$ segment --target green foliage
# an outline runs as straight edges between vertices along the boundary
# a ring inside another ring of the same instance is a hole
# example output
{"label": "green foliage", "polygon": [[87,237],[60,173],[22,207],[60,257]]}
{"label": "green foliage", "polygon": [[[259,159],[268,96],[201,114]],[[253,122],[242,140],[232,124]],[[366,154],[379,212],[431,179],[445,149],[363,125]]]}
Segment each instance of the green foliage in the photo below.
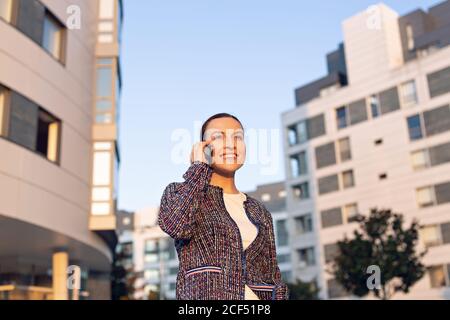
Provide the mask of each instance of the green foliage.
{"label": "green foliage", "polygon": [[315,281],[309,282],[304,282],[300,280],[298,280],[294,283],[287,283],[289,290],[289,300],[316,300],[320,298],[318,298],[319,288],[317,288],[316,283]]}
{"label": "green foliage", "polygon": [[403,216],[387,210],[372,209],[368,217],[360,215],[357,218],[360,228],[354,231],[354,237],[350,240],[346,238],[338,243],[339,253],[331,264],[331,273],[335,278],[349,293],[361,297],[367,295],[371,291],[368,287],[367,280],[370,275],[366,272],[368,267],[372,265],[378,266],[381,271],[380,288],[372,290],[375,296],[382,299],[390,299],[397,291],[407,293],[413,284],[423,277],[426,267],[420,262],[425,252],[420,253],[416,252],[416,246],[418,239],[418,231],[420,227],[416,220],[412,221],[411,226],[405,230],[403,226]]}

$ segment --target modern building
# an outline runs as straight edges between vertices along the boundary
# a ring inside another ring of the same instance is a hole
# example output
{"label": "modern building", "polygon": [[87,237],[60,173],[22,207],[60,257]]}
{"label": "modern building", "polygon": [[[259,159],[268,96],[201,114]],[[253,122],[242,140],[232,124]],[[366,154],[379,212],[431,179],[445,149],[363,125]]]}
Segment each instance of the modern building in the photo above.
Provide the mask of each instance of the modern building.
{"label": "modern building", "polygon": [[[397,294],[394,298],[409,299],[450,298],[450,1],[445,1],[426,10],[418,9],[402,16],[383,4],[375,5],[343,21],[343,43],[327,56],[328,75],[295,90],[296,107],[282,114],[284,140],[289,235],[292,245],[293,277],[308,281],[316,280],[323,298],[348,297],[326,271],[327,264],[337,253],[336,242],[346,235],[350,236],[356,225],[353,219],[356,213],[367,214],[371,208],[389,208],[404,215],[407,225],[416,217],[426,228],[421,232],[419,249],[429,248],[424,260],[428,272],[412,289],[408,295]],[[293,230],[296,219],[312,221],[312,227],[306,223],[308,232],[298,234]]]}
{"label": "modern building", "polygon": [[[280,269],[283,280],[289,283],[293,282],[290,238],[288,232],[288,213],[286,209],[286,198],[285,183],[284,182],[276,182],[262,185],[258,185],[254,191],[247,192],[249,196],[261,201],[266,208],[272,215],[275,237],[278,265]],[[296,232],[300,232],[304,226],[302,225],[303,221],[296,221]]]}
{"label": "modern building", "polygon": [[138,210],[131,215],[127,214],[120,216],[121,220],[126,222],[120,224],[129,226],[128,228],[124,226],[119,236],[119,247],[125,248],[130,253],[126,268],[133,279],[129,284],[132,289],[132,298],[138,300],[158,300],[175,299],[176,279],[178,272],[178,259],[173,239],[168,235],[162,231],[158,224],[157,220],[159,208],[150,207]]}
{"label": "modern building", "polygon": [[0,228],[0,299],[110,299],[110,274],[114,248],[117,241],[115,207],[119,149],[117,141],[117,122],[121,84],[120,67],[120,38],[122,18],[122,2],[118,0],[0,0]]}

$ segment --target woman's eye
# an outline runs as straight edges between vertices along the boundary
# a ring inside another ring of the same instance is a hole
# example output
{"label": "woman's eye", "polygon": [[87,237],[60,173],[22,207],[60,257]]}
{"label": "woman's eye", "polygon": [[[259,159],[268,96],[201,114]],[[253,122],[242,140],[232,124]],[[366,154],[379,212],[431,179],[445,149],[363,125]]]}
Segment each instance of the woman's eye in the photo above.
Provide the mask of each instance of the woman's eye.
{"label": "woman's eye", "polygon": [[236,138],[235,139],[240,141],[243,140],[243,136],[239,135],[238,135],[234,137]]}

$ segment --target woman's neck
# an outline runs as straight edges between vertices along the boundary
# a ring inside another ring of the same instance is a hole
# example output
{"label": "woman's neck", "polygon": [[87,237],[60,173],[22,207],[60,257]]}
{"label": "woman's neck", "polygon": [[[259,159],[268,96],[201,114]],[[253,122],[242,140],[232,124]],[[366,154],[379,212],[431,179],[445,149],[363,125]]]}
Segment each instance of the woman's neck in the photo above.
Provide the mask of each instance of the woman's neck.
{"label": "woman's neck", "polygon": [[235,184],[234,173],[230,174],[231,175],[225,174],[224,174],[214,171],[211,176],[210,183],[212,185],[218,186],[222,188],[224,193],[239,193],[239,191],[236,187]]}

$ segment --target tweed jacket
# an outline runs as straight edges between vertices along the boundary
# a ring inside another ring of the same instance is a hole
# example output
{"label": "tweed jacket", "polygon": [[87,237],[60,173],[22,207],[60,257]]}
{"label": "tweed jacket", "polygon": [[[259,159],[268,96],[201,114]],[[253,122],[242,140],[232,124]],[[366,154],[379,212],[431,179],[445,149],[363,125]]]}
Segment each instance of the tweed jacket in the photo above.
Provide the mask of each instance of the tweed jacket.
{"label": "tweed jacket", "polygon": [[181,300],[244,300],[245,284],[252,289],[261,300],[288,300],[288,286],[282,281],[280,270],[277,263],[273,224],[272,216],[262,203],[244,193],[248,197],[244,202],[245,211],[251,222],[257,226],[258,232],[252,243],[244,251],[241,236],[238,226],[226,209],[223,198],[223,191],[221,187],[209,184],[213,168],[204,162],[195,161],[183,175],[185,182],[173,182],[166,187],[162,196],[158,218],[158,223],[162,230],[174,239],[179,261],[179,269],[176,282],[176,299]]}

